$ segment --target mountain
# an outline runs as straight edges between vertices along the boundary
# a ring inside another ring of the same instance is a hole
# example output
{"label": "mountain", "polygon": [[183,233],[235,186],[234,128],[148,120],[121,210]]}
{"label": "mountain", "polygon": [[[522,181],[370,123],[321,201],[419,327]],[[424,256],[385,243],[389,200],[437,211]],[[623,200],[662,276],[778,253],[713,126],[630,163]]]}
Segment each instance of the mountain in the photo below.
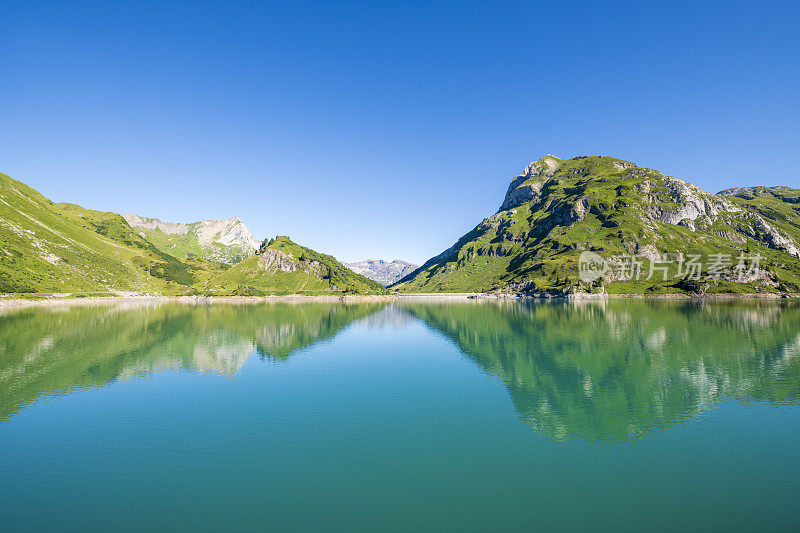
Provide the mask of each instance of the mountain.
{"label": "mountain", "polygon": [[221,220],[209,220],[187,224],[167,222],[154,218],[147,218],[132,214],[123,214],[122,216],[130,226],[139,230],[139,234],[163,251],[180,259],[185,259],[192,255],[213,261],[229,264],[234,264],[255,253],[260,245],[243,222],[237,217]]}
{"label": "mountain", "polygon": [[[604,156],[585,156],[566,159],[548,155],[528,165],[522,173],[512,179],[498,212],[488,217],[450,247],[392,286],[403,292],[484,292],[501,291],[555,294],[587,292],[624,293],[800,293],[800,190],[786,187],[731,189],[717,196],[674,177],[620,159]],[[581,253],[592,251],[598,277],[585,282],[579,272]],[[698,270],[687,271],[691,260]]]}
{"label": "mountain", "polygon": [[63,293],[129,292],[174,294],[186,292],[195,281],[195,273],[205,266],[200,261],[184,262],[161,251],[134,231],[119,214],[84,209],[78,205],[54,203],[26,185],[0,173],[0,293],[28,292]]}
{"label": "mountain", "polygon": [[207,289],[211,294],[219,292],[246,295],[279,294],[295,294],[366,293],[381,294],[387,292],[383,286],[361,275],[355,273],[329,255],[322,254],[295,243],[285,236],[279,236],[274,239],[265,240],[256,253],[227,270],[212,278]]}
{"label": "mountain", "polygon": [[343,263],[346,267],[355,272],[386,286],[393,284],[417,269],[419,266],[399,260],[388,262],[384,260],[368,260],[352,263]]}

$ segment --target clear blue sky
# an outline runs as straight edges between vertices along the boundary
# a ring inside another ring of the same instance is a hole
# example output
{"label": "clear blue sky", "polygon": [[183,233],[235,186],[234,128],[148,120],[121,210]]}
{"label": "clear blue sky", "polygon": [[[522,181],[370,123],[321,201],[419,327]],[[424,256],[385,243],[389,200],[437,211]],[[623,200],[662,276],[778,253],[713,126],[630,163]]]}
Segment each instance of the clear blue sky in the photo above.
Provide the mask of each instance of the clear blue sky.
{"label": "clear blue sky", "polygon": [[708,190],[752,184],[800,186],[800,9],[797,2],[429,2],[248,2],[10,2],[0,0],[0,170],[33,186],[55,201],[75,202],[91,208],[185,221],[240,216],[259,239],[277,233],[342,259],[397,258],[421,262],[445,248],[499,206],[510,179],[527,163],[549,152],[562,157],[591,154],[616,155],[691,181]]}

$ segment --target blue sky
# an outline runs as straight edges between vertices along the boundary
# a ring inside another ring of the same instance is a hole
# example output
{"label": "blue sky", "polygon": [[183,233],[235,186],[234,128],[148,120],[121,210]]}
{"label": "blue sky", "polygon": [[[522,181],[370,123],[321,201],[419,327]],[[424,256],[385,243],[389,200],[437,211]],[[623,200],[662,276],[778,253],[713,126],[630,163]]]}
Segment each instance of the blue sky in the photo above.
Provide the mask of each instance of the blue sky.
{"label": "blue sky", "polygon": [[800,34],[796,26],[800,11],[796,2],[629,2],[218,2],[0,2],[0,69],[0,170],[31,185],[55,201],[70,201],[92,208],[185,221],[240,216],[258,238],[280,234],[341,259],[398,258],[420,262],[444,249],[500,205],[509,180],[527,163],[549,153],[564,157],[592,154],[614,155],[684,178],[708,190],[755,184],[800,186]]}

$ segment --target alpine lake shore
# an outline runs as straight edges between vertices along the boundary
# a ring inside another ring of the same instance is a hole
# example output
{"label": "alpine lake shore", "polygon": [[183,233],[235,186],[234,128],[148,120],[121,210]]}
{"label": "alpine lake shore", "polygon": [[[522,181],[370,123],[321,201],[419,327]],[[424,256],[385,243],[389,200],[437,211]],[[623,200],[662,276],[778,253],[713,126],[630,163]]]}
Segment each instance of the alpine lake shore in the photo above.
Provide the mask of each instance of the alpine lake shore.
{"label": "alpine lake shore", "polygon": [[142,304],[165,303],[178,303],[190,305],[282,303],[358,303],[404,301],[489,301],[493,300],[550,301],[653,300],[686,301],[716,301],[720,302],[743,300],[800,300],[800,294],[782,294],[778,293],[754,294],[734,294],[716,293],[695,295],[679,294],[597,294],[581,293],[554,296],[548,295],[539,295],[484,293],[393,293],[381,295],[308,295],[301,294],[262,296],[82,296],[76,297],[35,294],[0,295],[0,311],[31,307],[43,307],[110,304],[121,303]]}

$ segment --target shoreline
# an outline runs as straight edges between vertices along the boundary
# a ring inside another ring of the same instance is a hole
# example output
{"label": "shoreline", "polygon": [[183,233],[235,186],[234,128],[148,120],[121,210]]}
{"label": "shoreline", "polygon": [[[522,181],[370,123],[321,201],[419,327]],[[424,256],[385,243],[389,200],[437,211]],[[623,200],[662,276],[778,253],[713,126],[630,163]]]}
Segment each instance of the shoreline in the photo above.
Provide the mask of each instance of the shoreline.
{"label": "shoreline", "polygon": [[155,303],[178,303],[200,305],[208,305],[218,303],[231,304],[254,304],[268,302],[291,302],[296,303],[313,301],[322,302],[340,302],[347,303],[381,301],[390,301],[395,299],[393,295],[292,295],[270,296],[131,296],[77,297],[61,297],[34,299],[0,297],[0,310],[42,306],[71,305],[92,305],[122,303],[150,304]]}
{"label": "shoreline", "polygon": [[31,307],[45,307],[61,305],[92,305],[116,303],[154,303],[213,304],[248,304],[286,302],[294,303],[311,302],[335,302],[348,303],[414,300],[454,301],[525,300],[553,302],[560,301],[644,300],[696,301],[769,300],[791,300],[800,299],[800,294],[735,294],[717,293],[697,295],[675,294],[650,295],[642,294],[588,294],[584,293],[554,296],[480,293],[399,293],[384,295],[303,295],[259,296],[134,296],[130,295],[91,297],[46,297],[38,299],[12,298],[0,295],[0,310],[4,310]]}

